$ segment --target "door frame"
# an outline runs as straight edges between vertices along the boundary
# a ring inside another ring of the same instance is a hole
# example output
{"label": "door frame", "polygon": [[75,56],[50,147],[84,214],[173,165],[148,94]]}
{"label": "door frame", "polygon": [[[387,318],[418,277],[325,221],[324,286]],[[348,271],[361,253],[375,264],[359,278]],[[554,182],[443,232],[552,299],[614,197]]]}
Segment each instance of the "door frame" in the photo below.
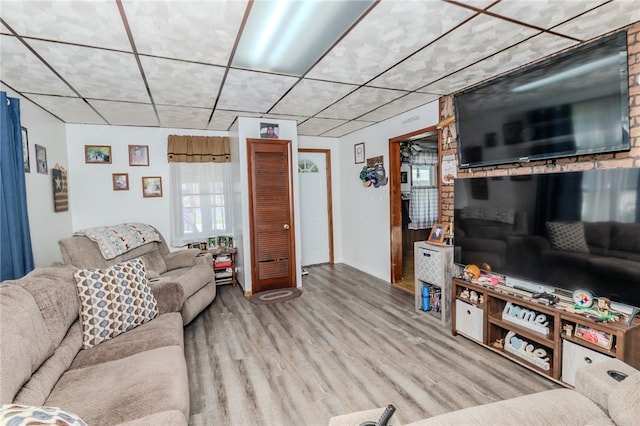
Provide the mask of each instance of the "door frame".
{"label": "door frame", "polygon": [[249,227],[251,262],[251,294],[257,293],[258,273],[256,249],[256,240],[254,224],[254,185],[252,176],[254,167],[251,157],[252,151],[251,146],[254,144],[275,144],[286,145],[287,159],[289,165],[287,174],[289,190],[287,207],[289,210],[289,235],[288,239],[289,253],[289,287],[293,288],[297,287],[297,263],[295,233],[296,233],[295,222],[293,171],[292,141],[280,139],[268,139],[246,138],[247,169],[247,173],[249,197]]}
{"label": "door frame", "polygon": [[[415,136],[425,133],[437,132],[440,139],[440,133],[436,125],[431,126],[389,139],[389,176],[390,208],[390,281],[393,285],[403,280],[403,252],[402,229],[402,211],[401,188],[400,176],[401,162],[400,146],[402,142]],[[438,192],[441,193],[441,182],[438,178]],[[440,158],[440,143],[438,143],[438,158]],[[441,202],[438,208],[441,209]]]}
{"label": "door frame", "polygon": [[334,240],[333,236],[334,232],[333,227],[333,216],[332,193],[331,159],[331,149],[298,148],[298,153],[319,153],[325,155],[326,177],[327,201],[328,229],[329,255],[329,264],[334,264]]}

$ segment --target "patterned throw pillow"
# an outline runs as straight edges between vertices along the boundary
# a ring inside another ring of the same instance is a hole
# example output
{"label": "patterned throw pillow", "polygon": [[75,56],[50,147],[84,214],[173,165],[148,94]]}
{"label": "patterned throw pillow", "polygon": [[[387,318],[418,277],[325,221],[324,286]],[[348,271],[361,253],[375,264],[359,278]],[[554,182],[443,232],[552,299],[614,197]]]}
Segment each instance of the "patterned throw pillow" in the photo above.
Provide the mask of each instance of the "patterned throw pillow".
{"label": "patterned throw pillow", "polygon": [[0,425],[7,425],[16,426],[39,425],[74,426],[87,426],[85,422],[76,415],[65,411],[56,407],[41,407],[12,404],[2,404],[0,407]]}
{"label": "patterned throw pillow", "polygon": [[144,261],[138,258],[117,264],[105,269],[92,268],[76,270],[74,275],[80,302],[80,315],[83,333],[83,348],[87,349],[151,320],[158,315],[157,303],[149,288],[146,276]]}
{"label": "patterned throw pillow", "polygon": [[549,236],[551,245],[553,249],[557,250],[582,253],[590,253],[586,241],[583,222],[562,223],[564,222],[546,222],[547,231]]}

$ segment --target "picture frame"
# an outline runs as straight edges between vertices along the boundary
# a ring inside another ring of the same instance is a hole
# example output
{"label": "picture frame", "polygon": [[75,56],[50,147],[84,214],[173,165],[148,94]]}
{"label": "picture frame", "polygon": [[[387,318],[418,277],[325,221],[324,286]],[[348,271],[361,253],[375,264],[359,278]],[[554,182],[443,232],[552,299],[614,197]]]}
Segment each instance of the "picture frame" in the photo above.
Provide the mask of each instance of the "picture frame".
{"label": "picture frame", "polygon": [[37,173],[44,174],[48,174],[48,168],[47,161],[46,148],[40,145],[36,144],[35,143],[36,163]]}
{"label": "picture frame", "polygon": [[28,131],[26,127],[21,127],[22,137],[23,154],[24,168],[25,173],[30,173],[30,158],[28,140]]}
{"label": "picture frame", "polygon": [[128,173],[113,173],[112,176],[113,191],[129,191],[129,178]]}
{"label": "picture frame", "polygon": [[112,164],[111,151],[111,146],[105,145],[84,145],[85,153],[85,163],[90,164]]}
{"label": "picture frame", "polygon": [[355,164],[365,163],[365,143],[363,142],[354,145],[354,160]]}
{"label": "picture frame", "polygon": [[404,171],[402,171],[401,174],[401,184],[405,184],[409,183],[408,176],[408,172]]}
{"label": "picture frame", "polygon": [[443,243],[448,229],[448,224],[439,223],[435,223],[432,228],[428,238],[428,242],[437,243]]}
{"label": "picture frame", "polygon": [[271,123],[261,122],[260,125],[260,138],[279,139],[279,124],[275,123]]}
{"label": "picture frame", "polygon": [[128,145],[129,162],[129,166],[149,166],[149,149],[148,145]]}
{"label": "picture frame", "polygon": [[212,249],[217,247],[218,246],[217,241],[217,237],[213,236],[215,237],[208,237],[208,248]]}
{"label": "picture frame", "polygon": [[159,198],[163,196],[162,181],[162,177],[158,176],[146,176],[142,178],[142,189],[144,198]]}
{"label": "picture frame", "polygon": [[610,334],[603,331],[594,329],[580,324],[576,324],[575,332],[574,334],[576,338],[589,342],[597,346],[610,350],[612,346],[613,342],[613,336]]}

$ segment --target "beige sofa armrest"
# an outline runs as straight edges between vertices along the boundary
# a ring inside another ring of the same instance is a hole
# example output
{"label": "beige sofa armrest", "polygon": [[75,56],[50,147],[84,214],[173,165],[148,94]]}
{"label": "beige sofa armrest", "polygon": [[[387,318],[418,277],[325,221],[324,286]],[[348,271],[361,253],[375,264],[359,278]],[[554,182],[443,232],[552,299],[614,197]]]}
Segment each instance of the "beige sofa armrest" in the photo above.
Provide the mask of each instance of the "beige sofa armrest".
{"label": "beige sofa armrest", "polygon": [[608,413],[608,400],[611,393],[620,383],[609,375],[607,371],[618,371],[629,376],[639,373],[636,369],[616,358],[584,366],[580,368],[576,371],[575,382],[575,390],[588,398],[598,405],[605,413]]}
{"label": "beige sofa armrest", "polygon": [[194,266],[196,263],[196,258],[200,253],[200,249],[183,249],[167,254],[164,258],[165,263],[168,271],[184,267]]}
{"label": "beige sofa armrest", "polygon": [[205,252],[201,252],[196,258],[195,260],[196,264],[204,264],[210,266],[214,265],[213,264],[213,255],[210,253]]}
{"label": "beige sofa armrest", "polygon": [[172,312],[179,312],[182,308],[185,298],[183,287],[178,283],[171,281],[159,279],[154,279],[149,281],[150,288],[156,300],[159,313],[162,314]]}

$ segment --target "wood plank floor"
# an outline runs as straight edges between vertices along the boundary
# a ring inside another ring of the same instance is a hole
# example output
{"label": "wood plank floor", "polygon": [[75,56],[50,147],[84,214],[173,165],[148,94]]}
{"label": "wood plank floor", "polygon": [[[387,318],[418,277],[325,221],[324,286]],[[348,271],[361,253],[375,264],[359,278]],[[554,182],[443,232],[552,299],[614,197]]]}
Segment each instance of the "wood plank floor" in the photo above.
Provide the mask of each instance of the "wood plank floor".
{"label": "wood plank floor", "polygon": [[239,287],[222,286],[213,304],[185,328],[185,351],[188,365],[191,397],[191,425],[326,425],[330,416],[393,404],[399,409],[394,416],[394,425],[466,407],[559,387],[555,384],[460,336],[452,336],[449,328],[444,328],[426,314],[414,311],[413,295],[347,265],[338,264],[309,267],[310,274],[303,277],[303,296],[291,301],[272,305],[254,305],[244,297]]}

